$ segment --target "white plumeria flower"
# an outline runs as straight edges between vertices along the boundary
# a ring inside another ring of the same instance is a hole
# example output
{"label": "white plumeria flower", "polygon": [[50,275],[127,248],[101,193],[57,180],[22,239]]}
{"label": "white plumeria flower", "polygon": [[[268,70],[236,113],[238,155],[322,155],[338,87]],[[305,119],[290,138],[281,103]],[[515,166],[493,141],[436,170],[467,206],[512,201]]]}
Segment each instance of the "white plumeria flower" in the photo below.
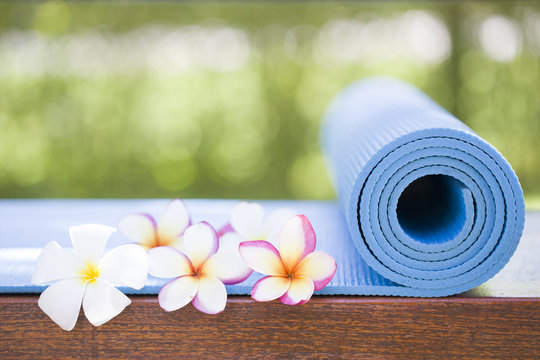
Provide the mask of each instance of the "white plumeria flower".
{"label": "white plumeria flower", "polygon": [[148,250],[155,247],[164,246],[172,246],[182,250],[182,236],[187,227],[190,225],[190,217],[187,209],[181,200],[175,199],[168,204],[162,213],[157,223],[151,215],[142,213],[127,215],[120,220],[118,227],[123,234]]}
{"label": "white plumeria flower", "polygon": [[292,218],[285,224],[280,232],[278,242],[278,250],[268,241],[250,241],[241,243],[239,249],[243,258],[251,268],[260,273],[267,275],[256,282],[251,291],[252,298],[258,301],[270,301],[279,298],[282,303],[289,305],[303,304],[309,300],[315,290],[320,290],[328,284],[335,274],[337,267],[335,260],[329,255],[321,251],[314,252],[316,244],[316,236],[311,224],[305,215],[299,215]]}
{"label": "white plumeria flower", "polygon": [[43,284],[52,283],[41,295],[38,302],[39,307],[57,324],[63,329],[69,331],[74,328],[81,308],[81,302],[87,319],[95,326],[102,325],[122,312],[125,307],[131,303],[128,297],[114,286],[125,286],[141,290],[147,279],[148,262],[145,250],[141,246],[130,244],[117,247],[104,254],[106,244],[110,236],[116,229],[105,225],[88,224],[71,227],[69,231],[73,248],[63,248],[55,241],[48,243],[39,256],[32,277],[32,282],[36,284]]}
{"label": "white plumeria flower", "polygon": [[217,253],[219,246],[217,234],[209,224],[202,222],[188,227],[184,234],[184,253],[171,247],[157,247],[148,251],[149,261],[149,273],[154,276],[162,278],[174,278],[161,289],[158,297],[160,306],[166,311],[172,311],[177,310],[191,302],[196,309],[209,314],[216,314],[224,310],[226,305],[227,293],[224,284],[235,284],[243,281],[250,275],[243,272],[243,266],[233,258],[228,257],[226,253]]}
{"label": "white plumeria flower", "polygon": [[233,258],[235,262],[242,264],[244,273],[249,275],[253,271],[243,260],[238,250],[239,244],[244,241],[266,240],[275,245],[279,232],[284,223],[291,218],[297,213],[292,210],[287,208],[283,208],[273,211],[265,219],[265,211],[261,205],[257,203],[247,202],[240,202],[233,207],[230,217],[230,223],[220,230],[220,252],[226,252],[228,257]]}
{"label": "white plumeria flower", "polygon": [[[274,243],[276,240],[280,230],[284,223],[297,214],[293,210],[285,208],[278,209],[272,212],[265,218],[265,211],[261,205],[257,203],[247,202],[240,202],[232,208],[230,218],[230,223],[219,232],[222,234],[220,238],[221,242],[220,246],[223,245],[229,246],[229,242],[233,243],[234,247],[238,246],[238,241],[265,240]],[[233,236],[237,240],[230,240]]]}

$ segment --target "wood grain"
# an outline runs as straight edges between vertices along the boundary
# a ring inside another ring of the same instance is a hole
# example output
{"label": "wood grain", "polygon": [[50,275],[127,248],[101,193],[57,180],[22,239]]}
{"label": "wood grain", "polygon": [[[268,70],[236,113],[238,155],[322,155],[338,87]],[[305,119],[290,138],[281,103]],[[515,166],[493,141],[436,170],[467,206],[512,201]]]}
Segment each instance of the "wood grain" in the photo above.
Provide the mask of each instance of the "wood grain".
{"label": "wood grain", "polygon": [[118,317],[97,328],[89,324],[82,313],[74,330],[66,333],[58,327],[37,307],[38,295],[1,295],[0,300],[0,359],[41,358],[59,359],[74,358],[109,359],[138,358],[250,359],[255,358],[275,359],[290,358],[359,358],[400,359],[407,358],[536,359],[540,358],[540,298],[468,298],[422,299],[367,297],[314,297],[309,303],[299,306],[285,306],[278,302],[256,303],[248,297],[230,297],[225,312],[213,316],[200,313],[190,306],[168,314],[160,308],[156,296],[132,296],[133,303]]}

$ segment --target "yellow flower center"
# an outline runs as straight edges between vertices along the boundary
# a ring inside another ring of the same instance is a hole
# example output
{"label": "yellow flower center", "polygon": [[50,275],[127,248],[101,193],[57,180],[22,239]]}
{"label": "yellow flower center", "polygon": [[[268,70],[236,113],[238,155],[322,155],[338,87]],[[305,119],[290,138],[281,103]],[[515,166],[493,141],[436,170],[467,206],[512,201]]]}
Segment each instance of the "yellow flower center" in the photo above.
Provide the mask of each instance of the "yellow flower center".
{"label": "yellow flower center", "polygon": [[96,281],[100,274],[100,271],[98,267],[92,262],[87,262],[86,267],[80,272],[82,279],[82,281],[86,283],[87,282],[92,283]]}

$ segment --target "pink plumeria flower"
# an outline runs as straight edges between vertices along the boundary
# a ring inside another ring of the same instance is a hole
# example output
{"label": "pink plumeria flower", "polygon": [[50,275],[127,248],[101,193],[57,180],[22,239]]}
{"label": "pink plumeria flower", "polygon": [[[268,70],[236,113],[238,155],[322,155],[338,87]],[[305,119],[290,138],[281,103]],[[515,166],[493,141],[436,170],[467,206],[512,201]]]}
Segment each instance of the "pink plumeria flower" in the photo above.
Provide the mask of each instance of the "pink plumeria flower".
{"label": "pink plumeria flower", "polygon": [[89,224],[69,228],[73,249],[63,248],[55,241],[50,242],[42,251],[37,261],[32,278],[33,284],[47,284],[53,282],[41,295],[38,301],[39,307],[57,324],[63,329],[69,331],[74,328],[81,308],[81,302],[87,319],[95,326],[102,325],[122,312],[125,307],[132,301],[114,286],[124,286],[140,289],[146,284],[148,265],[146,252],[142,247],[132,244],[117,247],[104,254],[106,244],[110,236],[116,229],[105,225]]}
{"label": "pink plumeria flower", "polygon": [[258,301],[270,301],[279,298],[283,304],[291,305],[302,304],[308,301],[315,290],[319,290],[326,286],[334,276],[337,267],[334,259],[329,255],[321,251],[314,252],[316,244],[316,236],[311,224],[305,215],[297,215],[292,218],[284,225],[279,234],[278,243],[278,249],[266,241],[254,241],[242,242],[239,247],[240,254],[249,266],[254,270],[266,275],[254,284],[251,294],[252,298]]}
{"label": "pink plumeria flower", "polygon": [[154,276],[162,278],[174,278],[161,289],[158,298],[160,306],[166,311],[172,311],[177,310],[192,302],[193,306],[204,313],[215,314],[222,312],[226,306],[227,294],[224,284],[234,284],[244,281],[249,275],[242,271],[243,267],[233,258],[228,257],[226,253],[217,253],[219,246],[217,233],[208,223],[202,222],[188,227],[184,234],[184,253],[171,247],[157,247],[148,251],[149,261],[149,273]]}
{"label": "pink plumeria flower", "polygon": [[182,249],[182,236],[187,227],[190,225],[190,217],[187,209],[181,200],[175,199],[170,202],[166,207],[157,222],[151,215],[142,213],[138,214],[131,214],[124,217],[119,222],[118,227],[123,234],[148,250],[149,249],[160,246],[171,246]]}
{"label": "pink plumeria flower", "polygon": [[250,275],[253,271],[243,260],[238,250],[240,243],[244,241],[266,240],[272,243],[276,243],[277,237],[281,228],[285,222],[296,214],[293,210],[285,208],[275,210],[265,217],[265,211],[261,205],[257,203],[245,202],[240,202],[233,207],[230,217],[230,223],[221,229],[219,233],[220,237],[220,252],[227,252],[226,256],[231,258],[240,265],[243,269],[244,274]]}

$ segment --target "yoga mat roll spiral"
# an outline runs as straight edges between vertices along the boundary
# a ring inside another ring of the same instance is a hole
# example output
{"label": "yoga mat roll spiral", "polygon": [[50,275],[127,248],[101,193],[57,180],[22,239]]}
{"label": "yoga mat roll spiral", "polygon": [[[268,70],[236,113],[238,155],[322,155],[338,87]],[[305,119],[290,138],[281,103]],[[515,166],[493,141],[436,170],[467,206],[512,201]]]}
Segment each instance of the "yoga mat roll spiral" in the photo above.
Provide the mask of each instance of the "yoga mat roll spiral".
{"label": "yoga mat roll spiral", "polygon": [[523,230],[525,213],[522,189],[512,168],[499,152],[465,125],[419,90],[402,81],[386,78],[372,78],[352,84],[334,99],[327,113],[321,133],[323,148],[351,237],[364,261],[379,274],[397,284],[395,295],[420,296],[444,296],[463,292],[479,285],[495,275],[508,261],[516,249]]}

